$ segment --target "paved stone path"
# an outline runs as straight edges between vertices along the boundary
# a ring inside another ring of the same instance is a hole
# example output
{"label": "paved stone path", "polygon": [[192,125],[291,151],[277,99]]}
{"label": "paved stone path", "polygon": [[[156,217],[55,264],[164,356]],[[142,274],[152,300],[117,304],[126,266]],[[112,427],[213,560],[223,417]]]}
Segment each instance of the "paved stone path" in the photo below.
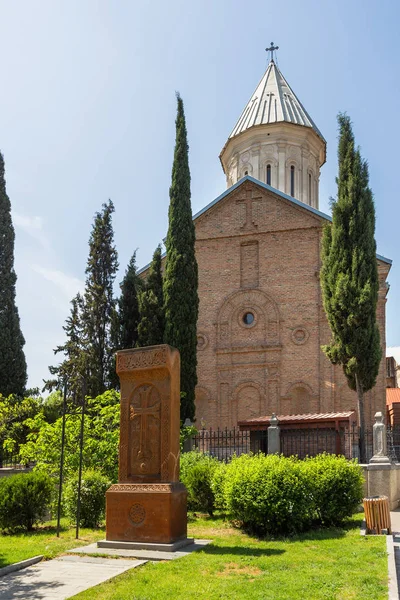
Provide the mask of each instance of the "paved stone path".
{"label": "paved stone path", "polygon": [[179,550],[173,552],[150,550],[136,550],[105,548],[97,548],[97,543],[93,543],[89,545],[79,547],[67,552],[74,553],[96,554],[103,553],[108,554],[106,555],[127,558],[135,558],[141,560],[161,561],[170,560],[175,560],[186,556],[195,551],[202,549],[212,541],[210,540],[195,539],[193,543],[183,547]]}
{"label": "paved stone path", "polygon": [[[394,550],[395,564],[396,568],[397,580],[398,584],[400,584],[400,509],[395,509],[397,510],[391,511],[391,521],[392,531],[394,543],[393,542]],[[388,597],[392,600],[391,596]]]}
{"label": "paved stone path", "polygon": [[56,559],[42,562],[17,572],[11,573],[0,578],[0,600],[63,600],[89,588],[99,584],[134,567],[144,564],[146,560],[110,559],[97,557],[63,556]]}

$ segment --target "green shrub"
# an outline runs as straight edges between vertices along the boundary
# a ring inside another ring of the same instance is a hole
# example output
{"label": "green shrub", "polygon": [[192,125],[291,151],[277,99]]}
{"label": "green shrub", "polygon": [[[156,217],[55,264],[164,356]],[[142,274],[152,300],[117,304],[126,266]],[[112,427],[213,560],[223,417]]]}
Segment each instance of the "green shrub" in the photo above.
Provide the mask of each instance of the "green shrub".
{"label": "green shrub", "polygon": [[244,528],[261,535],[266,533],[279,534],[289,534],[304,530],[310,525],[312,517],[309,500],[310,492],[307,479],[304,475],[300,462],[294,458],[287,458],[280,456],[259,454],[254,456],[248,455],[243,455],[232,460],[227,469],[224,486],[224,492],[226,505],[231,518],[239,522]]}
{"label": "green shrub", "polygon": [[226,505],[224,493],[224,488],[226,479],[226,475],[228,467],[226,463],[219,461],[213,473],[211,484],[211,487],[214,493],[215,501],[215,508],[225,511],[226,509]]}
{"label": "green shrub", "polygon": [[[363,494],[363,478],[361,468],[353,461],[348,461],[343,457],[325,454],[301,461],[293,457],[289,458],[275,455],[267,456],[261,454],[253,456],[246,455],[236,458],[228,465],[219,485],[219,494],[223,493],[226,507],[231,518],[237,521],[245,528],[259,534],[290,534],[304,530],[314,525],[323,526],[339,525],[356,511]],[[214,477],[218,481],[219,474]],[[213,487],[217,495],[217,487]]]}
{"label": "green shrub", "polygon": [[31,531],[37,523],[43,522],[45,516],[49,509],[54,491],[53,483],[51,479],[47,474],[33,472],[32,473],[20,474],[0,479],[0,529],[10,531],[22,528]]}
{"label": "green shrub", "polygon": [[203,461],[204,454],[196,450],[180,454],[180,478],[183,483],[187,474],[192,467],[199,462]]}
{"label": "green shrub", "polygon": [[[112,483],[106,477],[99,472],[94,470],[88,470],[82,473],[81,490],[80,513],[80,526],[93,528],[98,526],[104,518],[105,508],[105,493]],[[75,522],[77,518],[78,478],[76,476],[67,481],[64,498],[66,513],[69,518]]]}
{"label": "green shrub", "polygon": [[342,456],[323,454],[302,462],[303,471],[310,484],[312,502],[314,506],[317,523],[325,526],[338,525],[355,512],[363,497],[363,476],[361,467],[354,461],[348,461]]}
{"label": "green shrub", "polygon": [[215,496],[212,484],[214,471],[220,466],[218,460],[206,454],[195,451],[181,454],[181,463],[180,478],[187,488],[188,494],[188,506],[189,510],[197,510],[207,512],[212,515],[215,508]]}

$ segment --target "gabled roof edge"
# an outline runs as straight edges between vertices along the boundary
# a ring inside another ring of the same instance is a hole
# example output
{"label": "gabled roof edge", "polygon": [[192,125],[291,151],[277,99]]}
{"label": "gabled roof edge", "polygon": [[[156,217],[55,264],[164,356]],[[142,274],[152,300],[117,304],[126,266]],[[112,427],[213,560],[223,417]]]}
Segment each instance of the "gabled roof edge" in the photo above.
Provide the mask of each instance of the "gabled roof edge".
{"label": "gabled roof edge", "polygon": [[273,187],[248,175],[242,178],[235,184],[229,188],[214,200],[193,216],[193,220],[195,220],[210,209],[213,206],[223,199],[247,180],[287,200],[298,206],[311,212],[317,216],[331,222],[332,218],[328,215],[300,201],[293,197],[288,195]]}
{"label": "gabled roof edge", "polygon": [[[222,200],[246,181],[249,181],[257,185],[266,190],[271,192],[296,205],[327,221],[332,222],[332,217],[300,201],[293,197],[288,195],[273,187],[248,175],[239,180],[239,181],[225,191],[193,216],[193,221],[194,221],[205,213],[211,208]],[[392,265],[392,260],[376,253],[377,259],[390,265]],[[149,268],[150,263],[136,272],[136,273],[140,274]],[[166,257],[166,252],[163,252],[162,258]]]}

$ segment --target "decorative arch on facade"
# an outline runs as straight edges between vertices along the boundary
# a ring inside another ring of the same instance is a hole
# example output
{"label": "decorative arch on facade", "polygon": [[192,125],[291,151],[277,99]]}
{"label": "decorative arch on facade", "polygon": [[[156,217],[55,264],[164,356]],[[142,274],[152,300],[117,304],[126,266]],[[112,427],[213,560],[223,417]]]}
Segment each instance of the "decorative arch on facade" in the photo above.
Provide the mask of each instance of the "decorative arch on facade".
{"label": "decorative arch on facade", "polygon": [[232,294],[225,299],[218,312],[217,319],[217,348],[225,348],[263,345],[276,346],[280,344],[280,319],[277,305],[273,299],[264,292],[258,289],[243,289]]}
{"label": "decorative arch on facade", "polygon": [[261,416],[262,408],[264,405],[263,390],[261,385],[258,382],[251,380],[240,382],[234,391],[232,406],[232,418],[234,426],[239,422]]}
{"label": "decorative arch on facade", "polygon": [[216,417],[215,410],[215,404],[212,400],[210,392],[206,387],[202,386],[197,386],[195,390],[195,409],[196,424],[197,428],[208,428],[212,426],[215,421]]}
{"label": "decorative arch on facade", "polygon": [[307,383],[300,381],[288,385],[285,397],[282,399],[281,404],[285,415],[286,414],[308,414],[317,412],[318,408],[318,397]]}
{"label": "decorative arch on facade", "polygon": [[247,175],[252,176],[253,172],[253,168],[251,164],[249,163],[245,163],[245,164],[241,166],[240,175],[239,179],[240,178],[242,178],[246,176]]}

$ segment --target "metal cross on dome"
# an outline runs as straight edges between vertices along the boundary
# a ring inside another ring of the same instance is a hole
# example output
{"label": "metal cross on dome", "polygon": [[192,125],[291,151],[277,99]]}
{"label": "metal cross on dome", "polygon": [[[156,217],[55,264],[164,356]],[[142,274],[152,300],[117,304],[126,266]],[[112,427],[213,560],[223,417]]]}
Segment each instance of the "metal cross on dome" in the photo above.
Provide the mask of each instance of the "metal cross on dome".
{"label": "metal cross on dome", "polygon": [[272,41],[271,44],[269,48],[266,48],[266,52],[271,52],[271,59],[273,62],[274,58],[274,51],[278,50],[279,48],[278,46],[274,46],[274,44]]}

